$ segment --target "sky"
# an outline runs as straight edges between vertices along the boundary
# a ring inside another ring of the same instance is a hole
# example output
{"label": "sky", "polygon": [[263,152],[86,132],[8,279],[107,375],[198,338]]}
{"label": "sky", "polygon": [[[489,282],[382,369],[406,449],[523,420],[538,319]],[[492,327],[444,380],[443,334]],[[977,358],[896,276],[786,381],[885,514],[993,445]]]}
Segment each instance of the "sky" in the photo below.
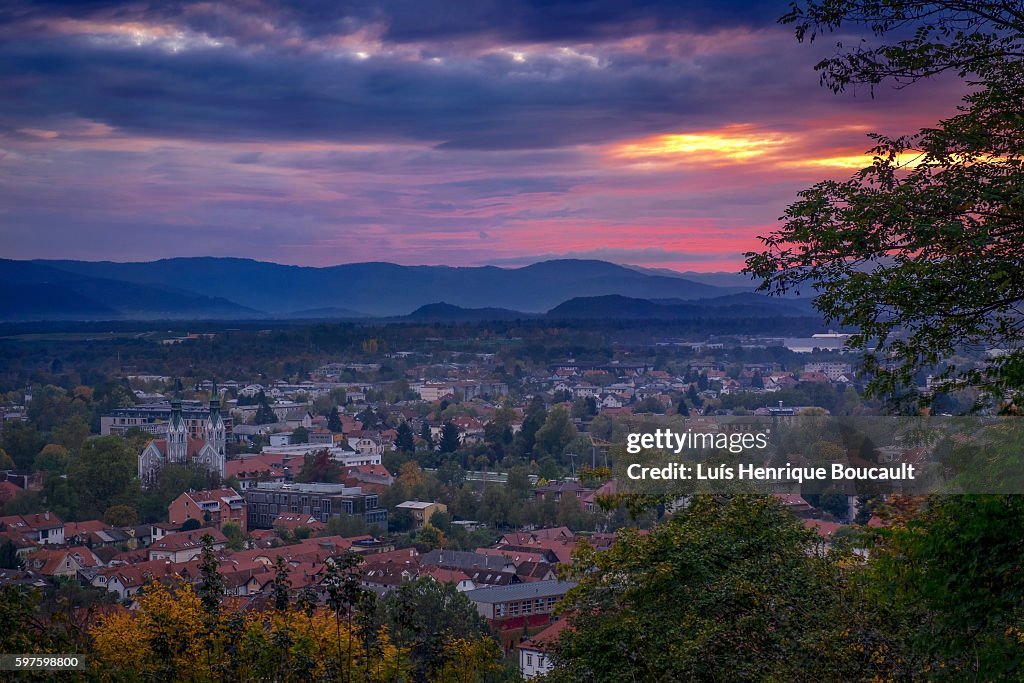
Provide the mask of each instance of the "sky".
{"label": "sky", "polygon": [[231,256],[311,266],[366,261],[459,266],[522,265],[549,258],[593,258],[675,270],[736,271],[801,190],[824,178],[844,178],[870,161],[868,133],[907,134],[954,112],[959,95],[953,82],[835,94],[820,86],[814,64],[852,36],[831,36],[807,46],[776,21],[789,2],[709,0],[585,0],[387,0],[383,1],[285,0],[106,2],[99,0],[0,3],[0,257],[136,261],[185,256]]}

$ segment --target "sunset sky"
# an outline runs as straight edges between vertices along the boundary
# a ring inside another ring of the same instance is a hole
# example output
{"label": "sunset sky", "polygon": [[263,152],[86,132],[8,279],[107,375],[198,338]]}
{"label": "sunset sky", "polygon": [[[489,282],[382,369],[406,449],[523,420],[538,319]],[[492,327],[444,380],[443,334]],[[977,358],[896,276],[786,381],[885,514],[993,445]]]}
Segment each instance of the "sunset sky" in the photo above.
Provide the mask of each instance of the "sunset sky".
{"label": "sunset sky", "polygon": [[788,2],[650,1],[401,0],[351,3],[322,0],[244,0],[240,2],[14,2],[0,7],[0,257],[144,260],[178,256],[237,256],[306,266],[385,260],[404,264],[519,265],[550,257],[581,257],[682,270],[736,270],[799,191],[825,177],[844,177],[864,164],[869,131],[902,135],[954,112],[958,86],[938,83],[834,95],[820,86],[813,66],[842,36],[803,46],[776,20]]}

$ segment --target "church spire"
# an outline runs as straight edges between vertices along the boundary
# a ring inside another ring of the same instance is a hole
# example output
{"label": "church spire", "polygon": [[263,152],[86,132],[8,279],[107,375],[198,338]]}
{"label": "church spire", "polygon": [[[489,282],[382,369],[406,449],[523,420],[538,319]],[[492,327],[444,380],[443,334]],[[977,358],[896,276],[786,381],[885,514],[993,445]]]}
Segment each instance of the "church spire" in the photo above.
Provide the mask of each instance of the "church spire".
{"label": "church spire", "polygon": [[211,396],[209,406],[210,410],[210,414],[206,424],[206,440],[222,458],[226,455],[226,426],[220,414],[220,402],[219,393],[215,381],[212,386]]}

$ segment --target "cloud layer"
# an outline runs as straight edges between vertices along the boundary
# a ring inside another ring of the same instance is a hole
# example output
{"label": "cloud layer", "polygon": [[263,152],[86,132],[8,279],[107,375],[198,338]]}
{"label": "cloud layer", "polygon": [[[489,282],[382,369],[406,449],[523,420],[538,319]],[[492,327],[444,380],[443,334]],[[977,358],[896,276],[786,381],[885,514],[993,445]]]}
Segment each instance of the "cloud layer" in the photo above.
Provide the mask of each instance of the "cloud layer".
{"label": "cloud layer", "polygon": [[780,2],[486,1],[466,4],[433,0],[363,3],[267,1],[115,3],[98,1],[7,3],[0,12],[0,234],[7,256],[134,260],[187,255],[229,255],[314,265],[366,260],[449,264],[518,263],[545,255],[579,255],[649,265],[708,270],[735,268],[800,189],[825,176],[841,176],[860,165],[868,131],[907,132],[953,111],[957,86],[943,83],[870,97],[833,96],[819,87],[812,67],[826,47],[800,45],[773,20],[787,8]]}

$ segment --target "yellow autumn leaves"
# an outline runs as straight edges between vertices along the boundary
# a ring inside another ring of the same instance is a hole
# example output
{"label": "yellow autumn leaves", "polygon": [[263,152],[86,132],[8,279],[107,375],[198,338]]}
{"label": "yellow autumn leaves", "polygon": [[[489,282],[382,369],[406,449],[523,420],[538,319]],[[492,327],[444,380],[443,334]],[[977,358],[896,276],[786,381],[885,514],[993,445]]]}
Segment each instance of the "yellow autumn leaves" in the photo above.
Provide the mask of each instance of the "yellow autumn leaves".
{"label": "yellow autumn leaves", "polygon": [[[173,681],[342,681],[356,683],[411,680],[409,653],[394,645],[383,628],[364,639],[355,625],[350,629],[345,618],[337,619],[333,612],[324,608],[307,611],[292,606],[284,610],[207,613],[193,587],[183,582],[167,585],[152,581],[139,596],[137,610],[118,609],[99,618],[89,631],[93,645],[89,664],[97,680],[120,681],[150,680]],[[480,640],[455,639],[445,644],[446,660],[436,680],[472,683],[492,673],[500,656],[495,642],[489,638]]]}

